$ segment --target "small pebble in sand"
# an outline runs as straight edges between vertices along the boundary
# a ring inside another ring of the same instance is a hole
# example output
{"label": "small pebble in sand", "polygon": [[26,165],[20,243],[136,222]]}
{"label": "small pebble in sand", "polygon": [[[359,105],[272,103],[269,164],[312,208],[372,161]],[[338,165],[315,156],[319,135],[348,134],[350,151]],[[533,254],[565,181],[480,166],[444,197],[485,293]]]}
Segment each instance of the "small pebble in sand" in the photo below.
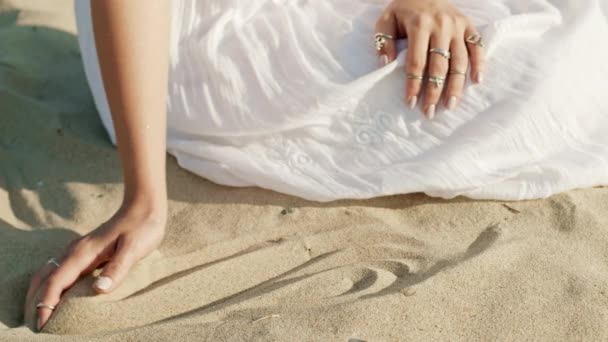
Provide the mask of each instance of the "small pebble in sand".
{"label": "small pebble in sand", "polygon": [[293,213],[294,210],[293,209],[288,207],[288,208],[283,209],[281,212],[282,215],[286,215],[290,213]]}

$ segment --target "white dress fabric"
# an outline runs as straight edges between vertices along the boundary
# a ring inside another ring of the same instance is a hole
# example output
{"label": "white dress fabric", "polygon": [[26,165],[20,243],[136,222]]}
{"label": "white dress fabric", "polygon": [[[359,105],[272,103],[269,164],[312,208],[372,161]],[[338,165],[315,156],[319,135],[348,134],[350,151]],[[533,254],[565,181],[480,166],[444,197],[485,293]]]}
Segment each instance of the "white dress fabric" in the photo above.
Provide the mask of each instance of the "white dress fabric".
{"label": "white dress fabric", "polygon": [[[471,19],[484,37],[487,53],[487,69],[481,86],[468,81],[460,103],[454,111],[439,110],[434,120],[425,119],[420,109],[410,110],[404,103],[406,41],[401,41],[398,60],[379,69],[373,43],[374,23],[389,0],[173,0],[168,117],[168,150],[183,167],[214,182],[232,186],[257,186],[317,201],[419,192],[448,199],[460,195],[480,199],[515,200],[541,198],[570,189],[608,184],[608,24],[605,0],[460,0],[452,2]],[[75,0],[80,43],[86,73],[102,121],[114,142],[111,118],[99,70],[91,21],[90,0]]]}

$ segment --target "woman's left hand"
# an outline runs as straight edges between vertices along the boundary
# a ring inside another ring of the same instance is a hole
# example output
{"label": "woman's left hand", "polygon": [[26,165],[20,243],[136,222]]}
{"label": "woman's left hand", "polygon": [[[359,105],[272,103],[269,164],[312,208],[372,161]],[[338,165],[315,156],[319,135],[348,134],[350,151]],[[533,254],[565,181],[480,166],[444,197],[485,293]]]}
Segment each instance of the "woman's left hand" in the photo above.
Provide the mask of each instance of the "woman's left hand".
{"label": "woman's left hand", "polygon": [[46,324],[56,307],[58,307],[65,292],[82,276],[86,275],[103,266],[103,270],[100,275],[92,285],[94,290],[99,293],[108,293],[115,290],[123,281],[133,265],[159,246],[165,234],[166,212],[166,203],[164,199],[161,204],[150,205],[126,201],[113,217],[96,229],[81,237],[71,242],[58,260],[54,259],[42,267],[32,276],[26,298],[24,312],[24,320],[27,324],[34,320],[38,331]]}
{"label": "woman's left hand", "polygon": [[397,55],[395,39],[408,38],[408,48],[406,62],[407,77],[405,101],[411,108],[415,107],[421,95],[423,86],[423,77],[427,79],[423,106],[423,111],[429,119],[433,119],[443,92],[445,106],[451,110],[455,108],[462,93],[470,59],[471,65],[470,75],[475,82],[479,83],[483,80],[484,58],[484,51],[481,37],[468,19],[447,0],[393,0],[378,20],[376,26],[376,34],[385,34],[384,38],[376,36],[376,46],[381,66],[393,61]]}

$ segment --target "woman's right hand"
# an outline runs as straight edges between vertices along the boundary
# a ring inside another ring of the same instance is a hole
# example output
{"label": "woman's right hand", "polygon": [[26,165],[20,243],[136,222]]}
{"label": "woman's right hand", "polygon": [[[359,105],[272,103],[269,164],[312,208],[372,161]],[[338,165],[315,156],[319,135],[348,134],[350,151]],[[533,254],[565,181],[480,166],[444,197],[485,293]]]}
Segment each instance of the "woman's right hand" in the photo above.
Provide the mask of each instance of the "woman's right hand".
{"label": "woman's right hand", "polygon": [[[450,111],[455,108],[462,94],[467,73],[477,83],[482,82],[485,63],[485,54],[479,33],[469,19],[448,0],[392,0],[376,23],[376,33],[386,34],[396,38],[408,38],[408,48],[406,62],[407,77],[405,101],[413,109],[421,98],[423,91],[422,77],[428,78],[422,103],[422,110],[429,119],[433,118],[443,95],[445,105]],[[396,45],[393,39],[387,39],[378,51],[381,66],[393,61],[397,57]],[[449,52],[450,57],[436,52]],[[468,71],[469,61],[471,66]]]}
{"label": "woman's right hand", "polygon": [[[27,320],[28,313],[36,319],[37,330],[40,330],[46,323],[54,310],[44,307],[36,308],[36,304],[40,302],[52,306],[57,306],[60,302],[62,293],[69,288],[82,276],[90,273],[105,263],[103,270],[92,286],[99,293],[107,293],[112,291],[120,285],[134,263],[146,256],[159,246],[164,237],[166,220],[166,205],[156,206],[132,204],[122,206],[112,218],[90,233],[71,242],[64,253],[63,257],[56,259],[60,266],[58,267],[51,263],[44,266],[33,275],[27,295],[25,311]],[[37,314],[37,318],[32,314]]]}

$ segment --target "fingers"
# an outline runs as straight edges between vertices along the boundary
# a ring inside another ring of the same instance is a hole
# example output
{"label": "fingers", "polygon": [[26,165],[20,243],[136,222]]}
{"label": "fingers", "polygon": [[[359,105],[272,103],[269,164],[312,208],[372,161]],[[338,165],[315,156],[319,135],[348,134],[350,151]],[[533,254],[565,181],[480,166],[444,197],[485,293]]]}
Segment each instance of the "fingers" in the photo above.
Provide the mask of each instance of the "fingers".
{"label": "fingers", "polygon": [[406,102],[412,110],[416,105],[420,97],[423,83],[421,77],[423,77],[425,73],[425,69],[427,61],[427,52],[429,44],[430,32],[424,25],[424,23],[418,23],[420,24],[408,26],[408,47],[406,59],[406,71],[407,75],[406,80]]}
{"label": "fingers", "polygon": [[[378,66],[382,67],[395,60],[397,55],[395,39],[393,39],[380,37],[376,36],[376,45],[378,56]],[[376,34],[382,34],[392,36],[393,38],[397,37],[395,16],[391,11],[385,11],[378,20],[376,24]]]}
{"label": "fingers", "polygon": [[[428,70],[428,74],[429,80],[426,87],[423,109],[426,116],[431,120],[435,116],[436,108],[441,96],[444,86],[444,82],[446,78],[449,67],[449,59],[444,56],[440,53],[429,53]],[[449,51],[450,47],[451,35],[448,30],[450,28],[443,28],[431,35],[430,46],[431,49],[442,49],[439,51]]]}
{"label": "fingers", "polygon": [[46,264],[40,269],[35,273],[32,276],[28,290],[26,296],[24,312],[24,322],[28,323],[36,319],[36,296],[44,282],[48,276],[56,267],[55,265],[51,264]]}
{"label": "fingers", "polygon": [[123,238],[119,238],[117,244],[116,252],[109,262],[105,266],[100,275],[94,283],[93,287],[97,292],[104,293],[112,292],[124,279],[133,265],[138,259],[135,250],[135,244],[131,243]]}
{"label": "fingers", "polygon": [[468,49],[471,66],[471,77],[475,82],[480,83],[483,81],[483,76],[485,65],[485,50],[482,45],[481,36],[478,34],[476,28],[469,24],[465,32],[465,37],[466,45]]}
{"label": "fingers", "polygon": [[466,74],[468,63],[468,52],[464,41],[460,39],[453,39],[451,45],[451,52],[450,67],[448,75],[447,84],[445,91],[445,106],[450,110],[454,110],[462,94],[466,78]]}
{"label": "fingers", "polygon": [[[47,263],[32,275],[26,297],[24,312],[24,322],[28,323],[37,320],[37,310],[36,305],[39,300],[37,296],[40,291],[45,285],[46,280],[51,273],[56,270],[57,266],[55,264],[47,262]],[[73,248],[82,238],[72,240],[66,249],[68,251],[72,250]],[[35,321],[33,325],[37,325]],[[58,263],[60,261],[54,260]]]}
{"label": "fingers", "polygon": [[[42,293],[38,301],[53,307],[58,306],[63,291],[72,286],[79,277],[82,272],[94,261],[98,253],[94,249],[94,245],[87,240],[81,240],[68,253],[62,260],[59,267],[52,271],[46,279],[42,287]],[[37,309],[38,314],[37,329],[40,330],[47,322],[53,311],[52,309],[45,307],[41,307]]]}

